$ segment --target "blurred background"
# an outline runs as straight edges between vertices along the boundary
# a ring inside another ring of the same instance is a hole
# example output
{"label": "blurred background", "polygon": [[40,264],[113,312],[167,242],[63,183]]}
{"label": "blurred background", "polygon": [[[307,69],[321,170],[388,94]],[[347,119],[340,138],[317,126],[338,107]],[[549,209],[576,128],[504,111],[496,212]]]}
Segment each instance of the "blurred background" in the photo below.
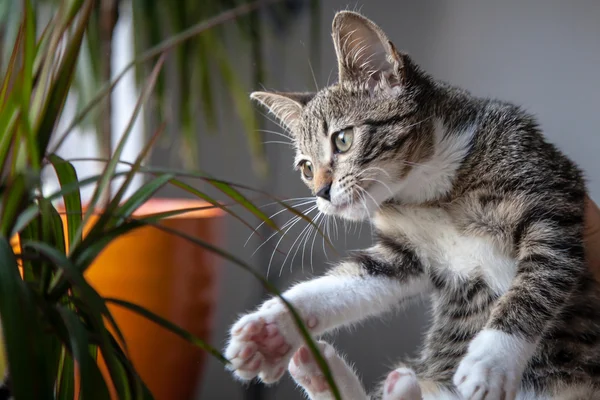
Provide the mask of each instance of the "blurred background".
{"label": "blurred background", "polygon": [[[233,18],[218,30],[198,37],[170,52],[154,100],[145,106],[144,119],[137,122],[122,158],[132,161],[157,125],[165,122],[166,132],[147,164],[203,171],[218,178],[255,187],[286,199],[306,197],[310,194],[292,170],[293,152],[278,128],[247,98],[251,90],[312,91],[336,80],[336,63],[330,33],[331,22],[336,10],[357,9],[381,26],[398,48],[409,53],[424,69],[436,77],[479,94],[516,102],[537,116],[547,136],[585,169],[592,198],[600,199],[600,105],[598,68],[600,61],[600,2],[594,0],[566,2],[558,0],[508,0],[497,2],[473,0],[367,1],[350,3],[339,0],[285,0],[242,19]],[[80,63],[77,88],[66,105],[74,115],[107,76],[115,78],[136,54],[206,18],[239,5],[240,1],[198,0],[189,1],[111,0],[98,2],[109,7],[98,13],[96,36],[89,39],[85,60]],[[294,282],[321,274],[338,256],[325,248],[320,237],[303,247],[306,222],[299,221],[280,242],[280,234],[259,249],[265,238],[249,238],[250,230],[228,215],[223,221],[224,233],[220,245],[265,274],[270,263],[269,280],[282,290]],[[428,320],[426,303],[378,321],[373,320],[329,338],[356,366],[366,386],[371,388],[386,374],[394,360],[415,352]],[[59,153],[66,157],[101,157],[117,140],[127,124],[138,94],[137,75],[149,67],[143,65],[127,74],[113,93],[109,120],[91,120],[63,144]],[[228,328],[240,314],[267,298],[260,284],[248,274],[230,263],[221,263],[211,341],[218,349],[225,345]],[[287,376],[276,386],[244,385],[233,380],[220,363],[210,358],[198,379],[195,399],[299,399],[303,397]],[[369,226],[347,228],[338,222],[337,230],[330,228],[334,244],[341,255],[345,250],[366,247],[370,242]],[[0,0],[1,33],[3,40],[10,40],[11,0]],[[88,162],[74,163],[81,177],[97,174],[103,164]],[[180,197],[185,195],[170,187],[159,192],[161,197]],[[55,190],[58,184],[50,174],[46,180],[47,190]],[[284,211],[275,217],[281,225],[293,216]],[[38,2],[41,10],[58,2]],[[269,216],[282,207],[266,206]],[[262,228],[261,233],[269,237],[272,231]],[[282,252],[274,252],[275,244]]]}

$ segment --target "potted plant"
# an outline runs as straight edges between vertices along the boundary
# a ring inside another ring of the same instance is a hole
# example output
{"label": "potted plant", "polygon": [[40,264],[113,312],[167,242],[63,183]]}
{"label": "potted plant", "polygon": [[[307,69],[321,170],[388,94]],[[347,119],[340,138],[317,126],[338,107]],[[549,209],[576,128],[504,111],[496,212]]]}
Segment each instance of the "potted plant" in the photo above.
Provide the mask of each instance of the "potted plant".
{"label": "potted plant", "polygon": [[[77,398],[133,398],[154,398],[162,395],[136,360],[142,358],[134,347],[148,349],[153,343],[145,342],[128,331],[127,322],[134,318],[144,318],[226,363],[222,355],[207,343],[205,332],[194,334],[194,329],[170,314],[144,306],[144,299],[103,284],[94,274],[113,266],[120,277],[125,276],[126,257],[148,257],[152,253],[134,255],[127,243],[142,241],[150,245],[158,234],[167,234],[179,239],[178,246],[185,242],[195,246],[183,252],[202,251],[196,260],[206,265],[215,265],[209,254],[226,258],[252,273],[271,293],[280,294],[244,261],[237,259],[205,238],[208,225],[194,224],[187,230],[178,222],[196,219],[195,212],[209,219],[220,213],[229,213],[240,219],[231,209],[179,180],[180,176],[194,177],[209,183],[274,228],[274,223],[242,194],[244,187],[193,173],[145,167],[143,162],[161,130],[156,132],[126,172],[119,172],[116,168],[133,123],[153,88],[164,60],[161,55],[168,46],[163,46],[146,57],[158,57],[152,71],[145,81],[131,121],[101,173],[85,179],[79,179],[71,163],[52,152],[49,144],[61,118],[65,101],[73,84],[76,63],[93,8],[93,1],[63,2],[41,34],[37,37],[31,3],[25,0],[20,26],[0,88],[0,316],[6,356],[10,372],[10,390],[16,399]],[[203,204],[172,204],[167,208],[153,209],[153,195],[165,184],[173,184],[202,200]],[[41,174],[43,168],[54,168],[62,187],[53,193],[43,192]],[[326,365],[295,311],[290,307],[300,330],[328,375]],[[124,196],[134,174],[147,173],[151,178],[128,197]],[[109,184],[117,178],[124,178],[117,191],[100,204]],[[80,190],[87,185],[94,185],[93,197],[82,206]],[[112,81],[94,101],[98,102],[115,86]],[[178,271],[173,279],[198,271]],[[56,207],[54,201],[61,198],[64,206]],[[182,263],[167,258],[162,262]],[[164,296],[174,297],[172,290]]]}

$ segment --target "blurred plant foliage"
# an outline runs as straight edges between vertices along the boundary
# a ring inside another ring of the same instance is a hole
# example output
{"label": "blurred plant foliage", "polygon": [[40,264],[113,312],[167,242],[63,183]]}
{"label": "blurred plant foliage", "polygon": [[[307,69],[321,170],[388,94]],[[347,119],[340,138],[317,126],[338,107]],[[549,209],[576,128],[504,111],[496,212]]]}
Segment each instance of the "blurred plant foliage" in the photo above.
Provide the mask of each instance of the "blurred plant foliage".
{"label": "blurred plant foliage", "polygon": [[[50,8],[33,8],[38,4],[30,0],[22,0],[10,51],[3,53],[3,67],[0,79],[0,316],[3,342],[10,372],[10,388],[15,400],[44,399],[109,399],[109,390],[114,390],[119,399],[152,399],[151,394],[129,359],[126,341],[112,315],[111,307],[124,307],[148,319],[208,352],[223,363],[229,362],[216,349],[172,323],[139,306],[120,299],[102,297],[87,281],[85,273],[99,254],[114,240],[140,227],[152,226],[191,242],[226,259],[254,276],[271,293],[279,297],[287,306],[299,330],[315,356],[335,393],[339,394],[326,363],[293,307],[282,298],[276,289],[248,264],[221,248],[160,224],[162,219],[193,210],[185,209],[133,218],[134,212],[166,184],[173,185],[207,202],[207,207],[217,207],[249,226],[226,202],[232,202],[272,228],[278,228],[244,193],[251,192],[277,199],[245,186],[208,177],[202,174],[170,169],[148,167],[142,164],[162,130],[154,132],[127,171],[116,170],[133,125],[154,91],[168,50],[185,41],[187,36],[174,36],[159,44],[141,59],[153,62],[151,72],[140,75],[140,93],[130,120],[119,141],[106,161],[103,173],[81,180],[70,161],[55,154],[49,144],[57,131],[67,97],[73,88],[78,63],[85,44],[85,35],[93,26],[94,0],[65,0]],[[58,132],[62,138],[109,94],[114,86],[114,82],[103,86],[65,131]],[[199,32],[251,11],[250,7],[241,6],[202,22],[194,28]],[[219,201],[181,181],[181,177],[197,179],[219,189],[224,198]],[[44,168],[54,169],[61,186],[55,193],[43,193],[41,173]],[[135,174],[145,174],[150,178],[129,197],[124,196]],[[91,200],[82,205],[80,189],[88,184],[94,188]],[[114,194],[99,202],[115,178],[124,178]],[[64,203],[65,225],[54,203],[58,199]],[[284,203],[279,203],[311,224],[310,219]],[[46,13],[44,25],[36,13]],[[2,33],[5,40],[10,32],[5,29]],[[106,367],[106,375],[101,372],[101,365]],[[90,228],[84,236],[84,227]]]}
{"label": "blurred plant foliage", "polygon": [[[265,83],[265,65],[264,32],[275,32],[276,37],[282,36],[296,18],[304,14],[312,21],[309,36],[313,59],[318,59],[319,30],[318,11],[319,0],[267,0],[259,12],[240,16],[232,20],[236,28],[219,26],[206,30],[184,42],[169,54],[166,61],[171,79],[164,71],[159,75],[155,89],[149,101],[155,112],[153,121],[173,121],[174,116],[180,126],[182,137],[178,150],[187,167],[197,167],[198,136],[204,132],[218,132],[218,108],[234,109],[246,133],[256,172],[266,174],[258,111],[248,100],[249,86],[241,77],[250,75],[252,88]],[[102,86],[110,80],[111,66],[107,62],[112,49],[111,43],[118,20],[120,7],[130,3],[133,19],[132,32],[135,54],[140,55],[167,39],[187,31],[199,22],[244,4],[251,4],[253,0],[97,0],[92,11],[76,71],[74,86],[79,109],[92,100]],[[11,48],[17,36],[22,7],[17,0],[0,1],[0,71],[6,72]],[[87,114],[83,127],[93,127],[98,134],[99,143],[105,157],[112,149],[110,124],[106,121],[111,115],[109,103]],[[61,4],[62,0],[32,0],[38,31]],[[151,68],[150,62],[140,62],[135,64],[135,73],[138,86]],[[148,124],[147,130],[154,130],[153,124]],[[226,96],[218,95],[224,87]]]}

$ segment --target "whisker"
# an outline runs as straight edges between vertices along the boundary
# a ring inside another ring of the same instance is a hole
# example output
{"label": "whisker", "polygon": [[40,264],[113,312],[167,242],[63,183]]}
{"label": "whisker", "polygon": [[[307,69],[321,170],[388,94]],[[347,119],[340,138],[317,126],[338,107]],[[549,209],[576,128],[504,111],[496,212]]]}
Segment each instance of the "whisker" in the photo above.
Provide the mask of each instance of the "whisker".
{"label": "whisker", "polygon": [[390,174],[382,168],[373,166],[370,166],[358,172],[356,175],[358,177],[362,175],[370,170],[374,170],[379,171],[383,173],[388,177],[390,177]]}
{"label": "whisker", "polygon": [[315,232],[313,240],[311,246],[311,272],[314,272],[313,264],[314,244],[321,225],[324,219],[323,216],[325,214],[320,213],[320,221],[315,230]]}
{"label": "whisker", "polygon": [[377,201],[375,199],[368,191],[361,187],[357,185],[356,187],[370,197],[373,201],[376,207],[380,210],[381,210],[381,208]]}
{"label": "whisker", "polygon": [[330,86],[330,80],[333,70],[334,72],[335,67],[332,67],[330,70],[330,72],[328,76],[327,82],[327,86]]}
{"label": "whisker", "polygon": [[310,68],[311,73],[315,86],[315,90],[318,91],[319,91],[319,87],[317,81],[312,64],[310,60],[310,58],[308,58],[309,70]]}
{"label": "whisker", "polygon": [[290,140],[290,143],[292,143],[291,138],[288,136],[282,133],[276,131],[263,129],[257,129],[258,132],[261,132],[274,134]]}
{"label": "whisker", "polygon": [[[303,239],[307,237],[311,231],[312,230],[308,228],[312,228],[311,224],[309,224],[301,233],[299,236],[300,240],[297,247],[293,257],[292,258],[290,264],[290,272],[292,272],[292,270],[295,258],[302,244],[303,240]],[[303,269],[303,264],[302,266],[302,271]],[[307,231],[306,232],[306,233],[303,232]]]}
{"label": "whisker", "polygon": [[290,138],[292,138],[292,134],[290,130],[287,127],[276,120],[272,119],[269,115],[264,113],[264,112],[259,111],[260,114],[267,119],[284,130],[288,135],[286,135]]}
{"label": "whisker", "polygon": [[335,230],[335,234],[336,240],[337,241],[339,237],[338,235],[338,231],[337,218],[334,216],[332,217]]}
{"label": "whisker", "polygon": [[386,184],[380,180],[373,178],[363,178],[359,181],[373,181],[377,182],[381,184],[389,191],[392,196],[394,196],[394,194],[387,184]]}
{"label": "whisker", "polygon": [[[294,223],[301,219],[303,219],[299,216],[295,216],[297,217],[293,217],[289,220],[283,225],[282,225],[281,229],[286,229],[289,225]],[[253,257],[260,248],[265,245],[268,241],[279,233],[279,231],[277,231],[271,235],[260,245],[255,250],[252,254],[251,257]]]}
{"label": "whisker", "polygon": [[[261,222],[250,235],[246,241],[244,245],[244,247],[245,247],[251,238],[258,230],[261,227],[267,222],[265,221]],[[276,216],[285,211],[290,211],[289,209],[285,208],[270,216],[269,219],[271,219]],[[307,201],[301,204],[297,204],[293,207],[298,207],[306,205],[311,203],[314,201]],[[270,204],[274,204],[276,203],[272,203]]]}
{"label": "whisker", "polygon": [[[287,234],[293,227],[296,223],[300,221],[301,219],[299,216],[298,219],[287,228],[277,243],[276,242],[275,248],[270,258],[267,270],[267,278],[270,271],[270,269],[274,256],[275,253],[279,245],[284,238]],[[309,212],[312,212],[318,206],[313,206]]]}
{"label": "whisker", "polygon": [[434,167],[425,164],[412,162],[401,160],[396,161],[398,162],[405,165],[421,167],[426,168],[433,169]]}
{"label": "whisker", "polygon": [[[306,247],[306,245],[308,241],[309,240],[313,230],[315,229],[315,226],[313,225],[309,225],[310,228],[305,238],[303,247],[301,265],[302,263],[302,271],[304,271],[304,258]],[[321,212],[319,212],[313,221],[313,223],[314,224],[316,219],[321,215]]]}
{"label": "whisker", "polygon": [[[277,201],[269,203],[259,206],[259,208],[265,208],[272,205],[279,204],[283,203],[284,204],[287,202],[302,201],[312,199],[316,202],[316,200],[314,196],[310,196],[308,197],[304,197],[292,198],[279,201]],[[289,205],[292,207],[296,207],[298,205]]]}
{"label": "whisker", "polygon": [[277,141],[265,141],[267,142],[263,142],[263,144],[283,144],[289,146],[294,147],[294,144],[289,142]]}
{"label": "whisker", "polygon": [[[281,230],[282,230],[289,226],[294,224],[302,218],[301,216],[291,217],[283,226],[282,224]],[[263,246],[272,238],[277,235],[279,232],[278,230],[271,235],[252,253],[251,257]],[[318,207],[315,205],[304,211],[303,212],[304,214],[308,214]]]}
{"label": "whisker", "polygon": [[325,245],[325,238],[327,237],[331,243],[331,241],[329,231],[330,217],[328,214],[326,217],[325,231],[325,235],[323,235],[322,242],[323,243],[322,245],[324,254],[327,260],[329,260],[326,250]]}
{"label": "whisker", "polygon": [[408,126],[403,129],[408,129],[420,124],[429,120],[433,118],[435,116],[431,115],[430,116],[423,119]]}
{"label": "whisker", "polygon": [[[308,223],[306,227],[305,227],[294,241],[290,247],[290,249],[287,254],[282,264],[280,272],[280,277],[285,264],[290,254],[294,247],[294,246],[303,235],[306,230],[312,225]],[[293,263],[293,259],[294,259],[300,246],[300,244],[299,244],[295,254],[291,261],[290,266],[290,273],[292,268]]]}

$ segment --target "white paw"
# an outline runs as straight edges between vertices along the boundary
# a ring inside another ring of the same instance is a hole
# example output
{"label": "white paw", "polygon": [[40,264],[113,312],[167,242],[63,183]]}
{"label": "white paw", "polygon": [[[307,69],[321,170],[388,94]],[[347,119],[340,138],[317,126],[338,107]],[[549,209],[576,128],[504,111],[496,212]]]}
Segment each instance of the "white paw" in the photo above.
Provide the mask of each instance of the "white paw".
{"label": "white paw", "polygon": [[[325,397],[330,394],[330,388],[310,350],[306,346],[302,346],[293,356],[289,363],[288,368],[290,374],[297,383],[304,388],[312,399]],[[332,361],[338,357],[333,347],[325,342],[320,341],[316,343],[321,354],[325,359],[330,367],[332,367]]]}
{"label": "white paw", "polygon": [[454,376],[453,381],[459,392],[465,400],[513,400],[520,385],[521,377],[525,366],[534,350],[535,346],[516,337],[499,331],[485,330],[474,338],[465,357],[461,362]]}
{"label": "white paw", "polygon": [[[288,367],[290,374],[299,386],[303,388],[308,396],[312,400],[334,400],[334,395],[322,372],[309,349],[303,345],[294,355],[291,360]],[[353,369],[335,350],[331,345],[325,342],[319,341],[317,344],[319,351],[325,360],[329,368],[338,389],[343,400],[362,400],[369,399],[357,375]]]}
{"label": "white paw", "polygon": [[[280,379],[285,370],[293,351],[299,347],[302,341],[300,334],[289,313],[281,301],[277,298],[265,302],[256,312],[248,314],[240,318],[232,327],[230,333],[230,341],[224,353],[225,356],[232,364],[228,367],[234,371],[234,375],[243,380],[250,380],[258,376],[263,383],[273,383]],[[315,317],[307,317],[304,322],[308,329],[313,329],[318,325]]]}
{"label": "white paw", "polygon": [[413,370],[409,368],[398,368],[390,373],[387,377],[383,389],[383,400],[421,400],[422,396],[421,389],[416,376]]}

